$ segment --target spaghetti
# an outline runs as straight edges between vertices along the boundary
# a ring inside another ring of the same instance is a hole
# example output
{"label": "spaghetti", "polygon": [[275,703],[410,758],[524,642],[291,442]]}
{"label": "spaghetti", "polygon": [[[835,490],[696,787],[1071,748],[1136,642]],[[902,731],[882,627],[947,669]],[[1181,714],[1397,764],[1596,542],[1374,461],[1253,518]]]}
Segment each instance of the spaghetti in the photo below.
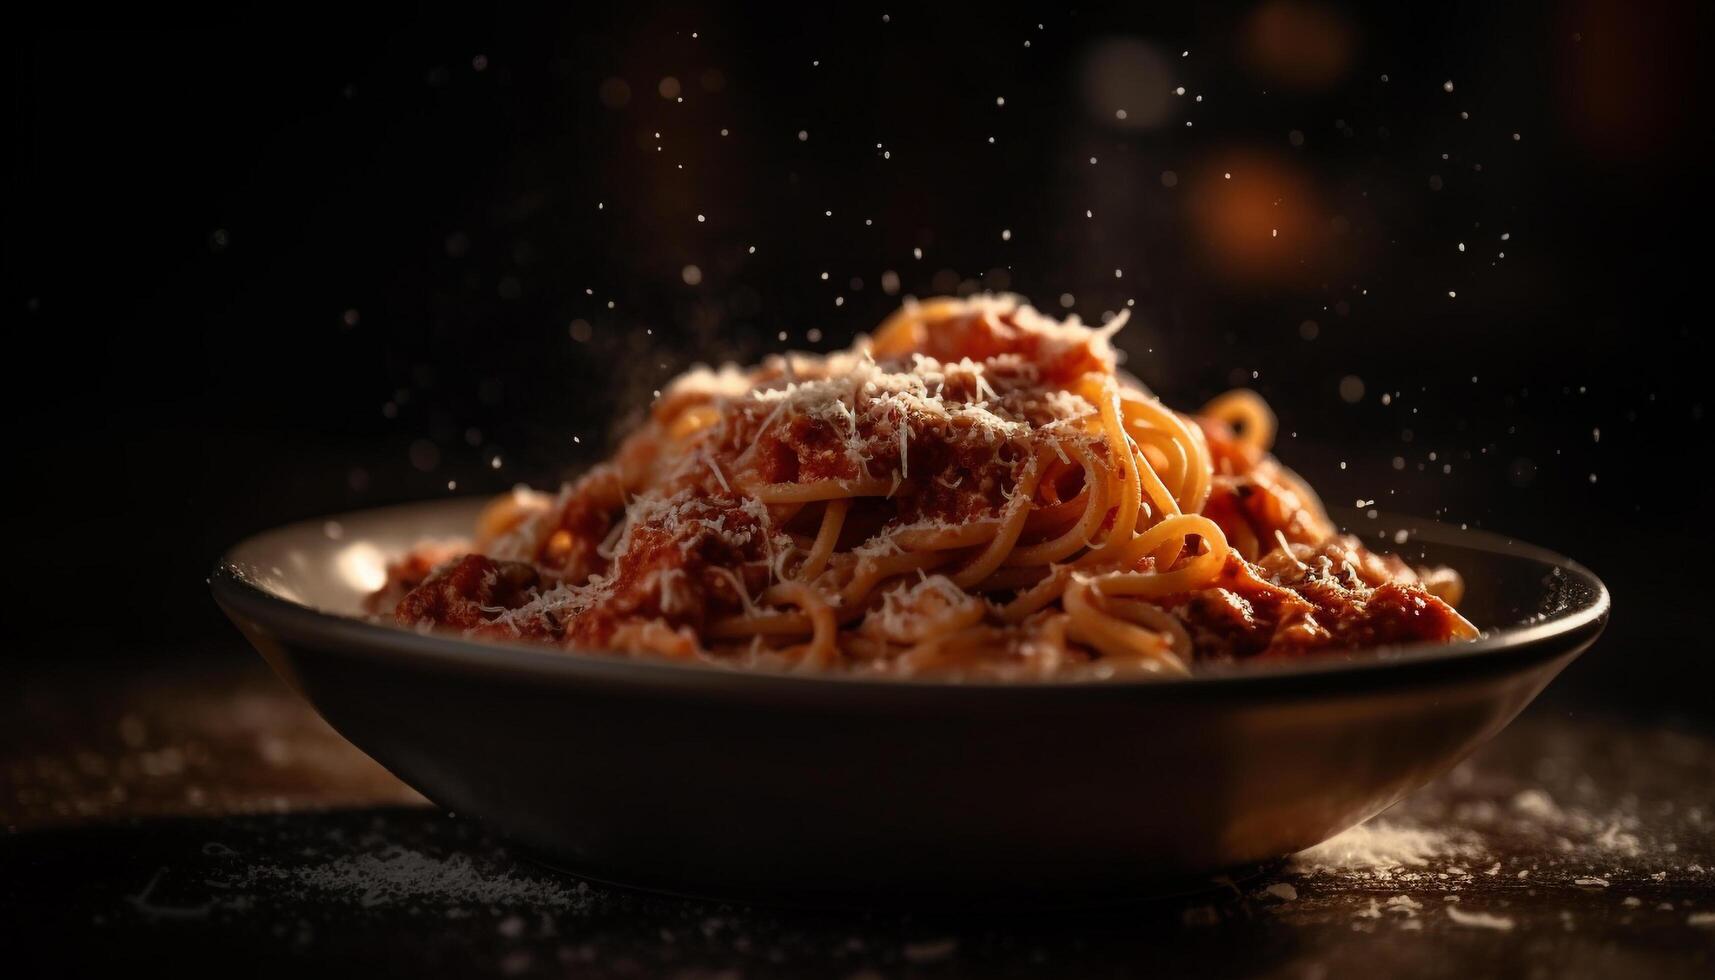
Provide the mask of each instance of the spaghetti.
{"label": "spaghetti", "polygon": [[1101,330],[1050,319],[1005,296],[909,303],[851,349],[823,356],[786,354],[753,369],[697,369],[674,382],[612,459],[552,495],[520,489],[492,504],[480,518],[471,555],[404,560],[375,602],[404,624],[593,649],[794,670],[1010,678],[1183,674],[1199,661],[1469,637],[1476,632],[1448,603],[1458,599],[1459,577],[1444,569],[1420,573],[1337,534],[1311,489],[1269,455],[1275,417],[1254,393],[1229,392],[1192,417],[1175,412],[1117,372],[1110,338],[1124,318]]}

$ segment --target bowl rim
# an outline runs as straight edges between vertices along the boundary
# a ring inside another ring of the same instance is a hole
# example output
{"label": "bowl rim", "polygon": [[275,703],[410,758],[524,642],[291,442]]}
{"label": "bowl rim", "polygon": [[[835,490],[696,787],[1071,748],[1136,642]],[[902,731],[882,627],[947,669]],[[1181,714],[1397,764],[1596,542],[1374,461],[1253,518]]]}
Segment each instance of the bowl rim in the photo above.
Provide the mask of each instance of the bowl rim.
{"label": "bowl rim", "polygon": [[701,692],[884,692],[891,698],[924,696],[924,692],[954,692],[969,696],[1025,695],[1035,697],[1104,692],[1135,696],[1140,692],[1174,695],[1188,694],[1322,692],[1349,684],[1367,686],[1386,681],[1413,683],[1452,671],[1511,671],[1534,661],[1581,652],[1604,629],[1611,610],[1611,595],[1603,582],[1586,567],[1553,551],[1489,531],[1371,511],[1330,510],[1344,529],[1354,525],[1346,516],[1399,524],[1423,540],[1531,560],[1582,585],[1586,596],[1534,621],[1483,631],[1477,640],[1451,644],[1420,643],[1360,650],[1358,656],[1314,656],[1291,661],[1208,666],[1189,676],[1051,680],[915,678],[723,668],[717,665],[563,649],[520,641],[475,640],[448,633],[421,632],[315,608],[274,594],[249,576],[236,555],[266,537],[321,533],[326,522],[474,504],[468,496],[376,507],[288,523],[249,535],[228,549],[217,561],[208,580],[213,596],[229,617],[260,624],[286,638],[345,653],[483,673],[527,674],[545,681],[585,681]]}

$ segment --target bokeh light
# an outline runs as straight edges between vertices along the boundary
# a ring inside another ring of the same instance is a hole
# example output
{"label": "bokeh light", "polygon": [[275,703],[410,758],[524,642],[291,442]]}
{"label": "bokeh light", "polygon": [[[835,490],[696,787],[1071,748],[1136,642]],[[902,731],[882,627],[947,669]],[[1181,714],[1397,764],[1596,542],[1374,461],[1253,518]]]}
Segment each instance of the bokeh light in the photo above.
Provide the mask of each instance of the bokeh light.
{"label": "bokeh light", "polygon": [[1100,122],[1121,129],[1147,129],[1159,126],[1168,118],[1171,100],[1171,72],[1167,58],[1157,46],[1137,38],[1117,37],[1102,40],[1091,46],[1083,58],[1080,69],[1080,85],[1083,103],[1087,111]]}
{"label": "bokeh light", "polygon": [[1211,268],[1226,279],[1267,280],[1282,278],[1311,259],[1319,244],[1318,230],[1324,223],[1316,218],[1322,209],[1314,184],[1294,164],[1252,151],[1231,151],[1206,160],[1193,178],[1181,178],[1190,184],[1192,226]]}
{"label": "bokeh light", "polygon": [[1340,80],[1350,68],[1357,43],[1357,30],[1342,12],[1329,5],[1301,0],[1268,0],[1250,11],[1241,34],[1241,55],[1246,66],[1258,76],[1283,88],[1306,92],[1324,90]]}
{"label": "bokeh light", "polygon": [[[1562,21],[1563,74],[1557,103],[1571,133],[1594,155],[1612,161],[1646,160],[1662,155],[1673,143],[1700,129],[1690,117],[1688,96],[1694,85],[1695,44],[1684,26],[1690,20],[1689,11],[1679,10],[1671,17],[1662,10],[1607,0],[1584,0],[1567,8]],[[1663,8],[1687,6],[1667,3]]]}

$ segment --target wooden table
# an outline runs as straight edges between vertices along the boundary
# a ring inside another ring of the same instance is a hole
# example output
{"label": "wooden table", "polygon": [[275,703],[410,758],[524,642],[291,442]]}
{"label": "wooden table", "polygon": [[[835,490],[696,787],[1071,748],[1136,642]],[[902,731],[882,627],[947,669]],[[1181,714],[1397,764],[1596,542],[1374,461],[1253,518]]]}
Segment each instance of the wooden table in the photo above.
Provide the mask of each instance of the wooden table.
{"label": "wooden table", "polygon": [[342,740],[261,668],[220,666],[168,673],[35,671],[0,690],[0,961],[71,976],[97,967],[300,976],[328,967],[435,975],[776,976],[1240,974],[1288,977],[1376,976],[1715,977],[1715,737],[1688,727],[1590,714],[1545,700],[1467,763],[1379,818],[1259,879],[1219,884],[1199,895],[1054,916],[1022,909],[1014,916],[758,909],[656,897],[578,880],[530,863],[473,823],[435,810]]}

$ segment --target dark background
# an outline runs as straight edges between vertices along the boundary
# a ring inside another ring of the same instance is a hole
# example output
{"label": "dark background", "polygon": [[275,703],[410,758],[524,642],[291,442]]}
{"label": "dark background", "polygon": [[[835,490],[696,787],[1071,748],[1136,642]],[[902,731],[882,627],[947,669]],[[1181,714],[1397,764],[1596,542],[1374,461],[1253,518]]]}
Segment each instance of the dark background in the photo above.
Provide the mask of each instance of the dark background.
{"label": "dark background", "polygon": [[741,4],[583,6],[551,18],[455,21],[420,13],[381,21],[140,33],[11,31],[4,262],[12,505],[5,657],[33,665],[247,656],[207,595],[203,576],[223,547],[253,530],[343,509],[555,480],[598,455],[615,425],[690,361],[844,344],[911,294],[1006,288],[1095,322],[1132,305],[1128,367],[1182,408],[1242,382],[1266,394],[1282,418],[1281,454],[1337,505],[1355,501],[1509,532],[1577,557],[1609,580],[1617,607],[1609,634],[1556,685],[1557,705],[1611,704],[1709,719],[1710,653],[1705,620],[1707,277],[1701,240],[1707,166],[1690,3],[1347,5],[1272,1],[1263,4],[941,9],[760,10]]}

